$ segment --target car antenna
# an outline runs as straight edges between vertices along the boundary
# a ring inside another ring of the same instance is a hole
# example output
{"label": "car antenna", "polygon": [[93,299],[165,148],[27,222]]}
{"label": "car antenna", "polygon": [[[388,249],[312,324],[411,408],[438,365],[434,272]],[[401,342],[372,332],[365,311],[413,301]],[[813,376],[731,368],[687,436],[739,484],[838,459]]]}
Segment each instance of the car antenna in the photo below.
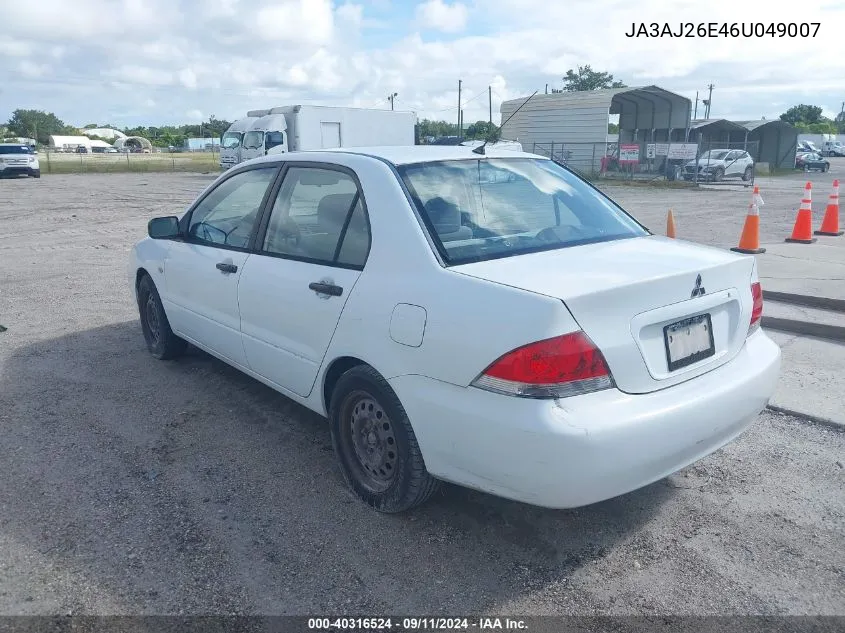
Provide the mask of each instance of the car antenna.
{"label": "car antenna", "polygon": [[482,145],[472,150],[472,152],[481,155],[485,155],[485,147],[493,138],[493,142],[498,142],[502,129],[530,99],[537,94],[538,90],[534,90],[536,91],[526,99],[501,125],[497,127],[496,131],[489,134]]}

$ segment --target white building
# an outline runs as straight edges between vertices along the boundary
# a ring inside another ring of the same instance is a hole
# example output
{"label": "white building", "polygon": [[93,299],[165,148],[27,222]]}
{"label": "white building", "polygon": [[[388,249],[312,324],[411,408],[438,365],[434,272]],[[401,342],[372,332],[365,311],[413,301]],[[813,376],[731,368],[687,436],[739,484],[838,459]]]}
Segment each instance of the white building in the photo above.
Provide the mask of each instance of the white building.
{"label": "white building", "polygon": [[80,130],[84,135],[91,136],[96,136],[109,141],[113,141],[119,138],[126,138],[126,134],[117,130],[110,128],[94,128],[92,129],[84,129]]}

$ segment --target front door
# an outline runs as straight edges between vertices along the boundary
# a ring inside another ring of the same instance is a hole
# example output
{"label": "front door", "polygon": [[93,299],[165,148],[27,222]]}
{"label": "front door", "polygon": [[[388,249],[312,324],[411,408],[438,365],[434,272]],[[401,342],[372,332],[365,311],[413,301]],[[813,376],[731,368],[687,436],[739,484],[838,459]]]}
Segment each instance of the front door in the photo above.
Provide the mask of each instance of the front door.
{"label": "front door", "polygon": [[264,130],[253,130],[245,133],[244,136],[241,149],[241,162],[266,155],[265,154],[264,145]]}
{"label": "front door", "polygon": [[246,365],[240,334],[240,319],[237,300],[238,283],[249,256],[248,249],[257,227],[257,220],[270,184],[278,173],[278,167],[272,166],[242,172],[224,180],[202,198],[186,219],[187,227],[185,240],[172,242],[165,264],[165,291],[162,298],[171,327],[177,334],[212,350],[234,363]]}
{"label": "front door", "polygon": [[244,349],[251,369],[273,383],[303,397],[310,393],[345,304],[362,270],[368,254],[370,235],[364,207],[356,182],[349,173],[324,166],[292,166],[285,175],[263,236],[259,234],[261,242],[245,264],[238,291]]}

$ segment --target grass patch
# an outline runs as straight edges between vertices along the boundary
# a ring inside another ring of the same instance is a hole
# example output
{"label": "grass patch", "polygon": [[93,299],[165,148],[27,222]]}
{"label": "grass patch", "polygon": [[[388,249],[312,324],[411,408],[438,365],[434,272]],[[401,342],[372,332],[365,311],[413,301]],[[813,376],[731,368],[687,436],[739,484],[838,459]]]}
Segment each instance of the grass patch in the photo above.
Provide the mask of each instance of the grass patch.
{"label": "grass patch", "polygon": [[159,172],[184,172],[203,173],[220,171],[218,154],[206,153],[180,153],[176,154],[132,154],[112,155],[86,154],[59,154],[41,155],[39,159],[42,175],[61,174]]}

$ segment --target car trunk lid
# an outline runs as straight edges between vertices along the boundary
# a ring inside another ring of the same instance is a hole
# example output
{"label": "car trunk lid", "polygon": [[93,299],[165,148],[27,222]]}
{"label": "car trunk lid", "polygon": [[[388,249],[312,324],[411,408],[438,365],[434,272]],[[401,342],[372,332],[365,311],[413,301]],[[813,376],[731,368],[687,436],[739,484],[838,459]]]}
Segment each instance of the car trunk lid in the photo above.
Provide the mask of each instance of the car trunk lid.
{"label": "car trunk lid", "polygon": [[[561,299],[579,325],[604,354],[618,388],[627,393],[646,393],[677,384],[711,370],[730,360],[741,348],[746,337],[752,309],[751,284],[754,259],[721,250],[658,236],[648,236],[572,247],[456,266],[452,271]],[[676,347],[694,324],[687,323],[665,335],[664,327],[700,316],[705,326],[696,326],[700,336],[704,327],[712,336],[713,353],[678,368],[670,366],[668,347],[673,347],[673,358],[695,350],[695,344],[684,342],[684,350]]]}

